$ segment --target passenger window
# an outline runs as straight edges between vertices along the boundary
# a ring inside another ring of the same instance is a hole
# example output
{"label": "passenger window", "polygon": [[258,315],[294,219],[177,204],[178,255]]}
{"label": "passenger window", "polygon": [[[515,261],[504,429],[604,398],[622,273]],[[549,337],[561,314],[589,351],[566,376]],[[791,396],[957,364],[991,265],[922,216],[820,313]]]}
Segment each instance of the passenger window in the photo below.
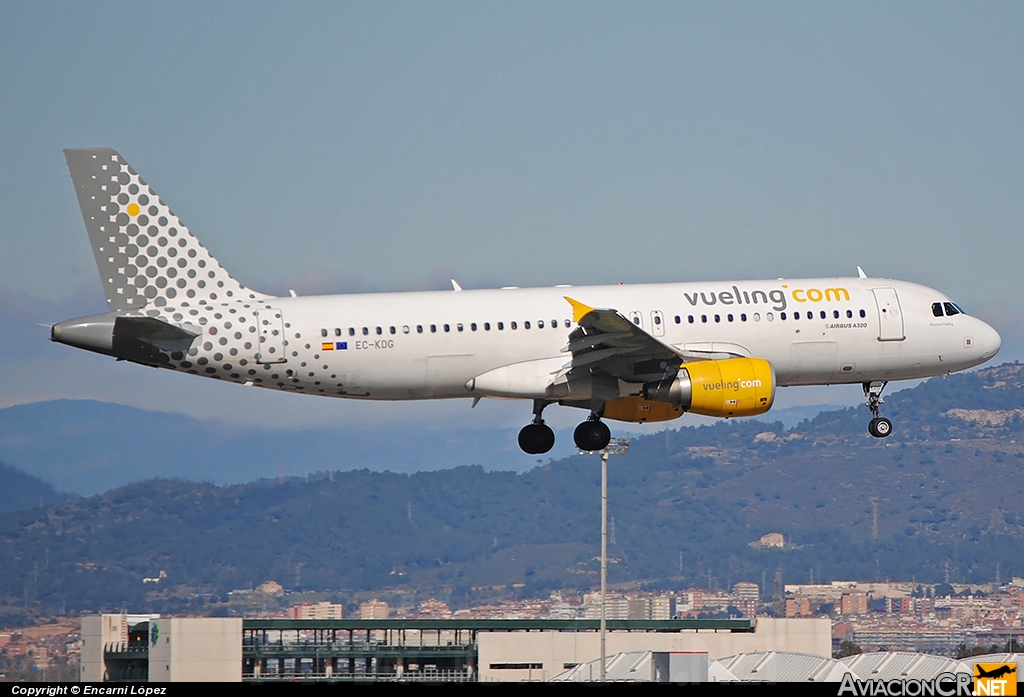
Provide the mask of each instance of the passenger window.
{"label": "passenger window", "polygon": [[701,315],[701,319],[702,323],[707,323],[707,315]]}
{"label": "passenger window", "polygon": [[510,329],[514,330],[517,329],[517,322],[513,321],[510,324]]}
{"label": "passenger window", "polygon": [[952,316],[960,313],[959,308],[955,307],[953,303],[949,302],[944,302],[943,304],[945,311],[946,316]]}
{"label": "passenger window", "polygon": [[362,329],[362,333],[364,336],[369,334],[369,330],[368,327],[363,327]]}
{"label": "passenger window", "polygon": [[432,333],[436,333],[437,329],[436,325],[432,324],[430,326],[430,332]]}
{"label": "passenger window", "polygon": [[747,320],[747,315],[744,313],[742,313],[740,317],[742,322],[746,322]]}
{"label": "passenger window", "polygon": [[827,318],[827,314],[826,311],[822,310],[820,314],[821,319],[825,319]]}
{"label": "passenger window", "polygon": [[458,332],[462,332],[464,329],[463,325],[462,323],[458,323],[456,326]]}
{"label": "passenger window", "polygon": [[731,314],[729,314],[728,313],[727,318],[729,322],[733,322],[734,320],[734,316]]}
{"label": "passenger window", "polygon": [[938,317],[943,317],[943,304],[940,302],[936,302],[931,305],[933,316]]}
{"label": "passenger window", "polygon": [[450,332],[450,325],[446,323],[446,324],[443,325],[443,328],[445,332]]}
{"label": "passenger window", "polygon": [[688,323],[693,324],[695,320],[694,321],[694,316],[690,315],[688,317]]}
{"label": "passenger window", "polygon": [[716,314],[715,313],[714,318],[715,322],[718,323],[722,320],[721,319],[720,315]]}
{"label": "passenger window", "polygon": [[676,324],[680,324],[681,322],[681,317],[678,315],[677,314],[674,318]]}
{"label": "passenger window", "polygon": [[356,332],[355,328],[354,327],[350,327],[349,329],[348,327],[348,332],[349,336],[355,336]]}
{"label": "passenger window", "polygon": [[489,322],[485,322],[484,325],[484,329],[485,331],[489,331],[491,327]]}
{"label": "passenger window", "polygon": [[772,312],[768,312],[767,311],[766,316],[767,321],[773,321],[774,317],[773,313]]}
{"label": "passenger window", "polygon": [[539,320],[537,323],[538,330],[539,329],[543,329],[544,327],[544,322],[543,320]]}
{"label": "passenger window", "polygon": [[655,315],[654,320],[655,325],[661,325],[662,321],[662,320],[661,316],[657,315]]}
{"label": "passenger window", "polygon": [[342,332],[341,328],[335,328],[334,333],[336,334],[334,335],[338,337],[342,336]]}
{"label": "passenger window", "polygon": [[530,323],[529,321],[525,321],[524,324],[524,329],[530,329]]}
{"label": "passenger window", "polygon": [[565,328],[571,328],[571,322],[569,319],[565,319],[567,320],[564,320],[564,324]]}
{"label": "passenger window", "polygon": [[861,318],[865,318],[866,316],[866,314],[865,310],[861,309],[859,313],[859,314]]}
{"label": "passenger window", "polygon": [[634,317],[633,320],[634,324],[638,325],[639,327],[640,323],[640,318],[638,317]]}
{"label": "passenger window", "polygon": [[557,321],[556,319],[551,321],[551,327],[557,330],[558,328],[558,319]]}
{"label": "passenger window", "polygon": [[417,325],[416,328],[417,333],[422,334],[423,332],[423,326],[421,325]]}
{"label": "passenger window", "polygon": [[799,320],[800,318],[800,313],[801,312],[797,311],[793,313],[793,316],[794,320]]}
{"label": "passenger window", "polygon": [[375,333],[380,336],[383,332],[382,328],[379,326],[378,325],[375,329]]}
{"label": "passenger window", "polygon": [[474,323],[471,323],[470,327],[473,332],[477,331],[477,325],[474,321]]}
{"label": "passenger window", "polygon": [[324,327],[321,331],[322,338],[323,337],[327,337],[328,335],[328,330],[325,328]]}
{"label": "passenger window", "polygon": [[785,312],[781,312],[780,315],[780,319],[782,320],[786,320],[787,316]]}
{"label": "passenger window", "polygon": [[396,334],[396,330],[395,326],[390,326],[389,329],[389,333],[393,335]]}
{"label": "passenger window", "polygon": [[503,330],[504,328],[504,323],[502,322],[498,322],[497,325],[497,329],[499,330]]}
{"label": "passenger window", "polygon": [[853,317],[853,314],[851,310],[847,310],[846,314],[848,319]]}
{"label": "passenger window", "polygon": [[834,310],[833,313],[834,318],[837,319],[840,317],[840,314],[838,310]]}
{"label": "passenger window", "polygon": [[409,334],[410,332],[410,327],[407,325],[403,325],[403,327],[402,329],[404,334]]}

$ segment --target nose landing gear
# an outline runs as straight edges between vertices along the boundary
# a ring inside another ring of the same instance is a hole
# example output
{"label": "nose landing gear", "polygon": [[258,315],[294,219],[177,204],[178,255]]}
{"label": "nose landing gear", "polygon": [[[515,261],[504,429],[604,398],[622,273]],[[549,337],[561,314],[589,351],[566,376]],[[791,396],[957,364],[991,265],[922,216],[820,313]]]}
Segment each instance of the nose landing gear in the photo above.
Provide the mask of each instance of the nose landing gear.
{"label": "nose landing gear", "polygon": [[868,426],[868,430],[869,434],[876,438],[884,438],[889,436],[892,432],[893,427],[890,420],[879,416],[879,405],[884,403],[881,394],[888,381],[875,381],[873,382],[863,383],[862,387],[867,400],[867,405],[873,416]]}
{"label": "nose landing gear", "polygon": [[892,430],[892,424],[890,420],[882,417],[872,419],[869,423],[868,430],[871,435],[877,438],[884,438],[891,434]]}

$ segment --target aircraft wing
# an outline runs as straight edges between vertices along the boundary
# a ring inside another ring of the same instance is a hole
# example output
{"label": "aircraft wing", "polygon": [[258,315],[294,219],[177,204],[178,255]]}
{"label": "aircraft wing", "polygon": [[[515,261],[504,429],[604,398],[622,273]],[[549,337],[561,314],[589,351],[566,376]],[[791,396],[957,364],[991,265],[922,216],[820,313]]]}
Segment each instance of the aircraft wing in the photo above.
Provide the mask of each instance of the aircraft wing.
{"label": "aircraft wing", "polygon": [[626,382],[647,382],[674,377],[683,362],[697,358],[679,350],[653,336],[632,322],[617,310],[593,308],[566,296],[573,309],[573,317],[578,326],[570,333],[568,345],[561,351],[572,354],[572,358],[555,381],[566,377],[571,372],[575,374],[601,372]]}

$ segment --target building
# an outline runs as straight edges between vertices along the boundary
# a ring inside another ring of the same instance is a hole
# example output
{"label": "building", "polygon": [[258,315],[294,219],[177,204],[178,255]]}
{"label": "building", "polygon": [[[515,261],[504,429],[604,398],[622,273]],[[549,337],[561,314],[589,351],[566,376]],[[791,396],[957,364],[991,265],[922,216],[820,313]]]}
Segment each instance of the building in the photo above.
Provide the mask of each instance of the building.
{"label": "building", "polygon": [[[83,618],[82,681],[227,681],[266,682],[289,681],[374,682],[378,681],[447,682],[547,680],[572,667],[600,657],[599,620],[487,620],[449,619],[367,620],[292,620],[221,618],[161,618],[154,616],[104,615]],[[606,646],[609,654],[631,651],[702,652],[715,659],[747,651],[794,651],[828,657],[832,651],[829,620],[797,620],[762,618],[731,620],[609,620]]]}
{"label": "building", "polygon": [[780,533],[769,533],[762,536],[757,543],[753,543],[754,545],[767,548],[783,548],[785,545],[785,541],[784,536]]}
{"label": "building", "polygon": [[390,609],[388,603],[378,599],[374,599],[365,602],[360,605],[360,619],[368,620],[369,619],[388,619],[390,613]]}
{"label": "building", "polygon": [[800,595],[787,597],[785,603],[785,617],[806,617],[811,616],[811,606],[810,599],[806,597]]}
{"label": "building", "polygon": [[80,677],[82,682],[239,682],[242,677],[242,618],[162,618],[157,615],[122,615],[87,616],[82,618],[82,642]]}
{"label": "building", "polygon": [[333,604],[327,601],[318,603],[305,603],[289,607],[289,617],[292,619],[314,619],[318,620],[331,619],[343,619],[343,606],[339,604]]}
{"label": "building", "polygon": [[856,614],[866,614],[868,611],[868,598],[867,594],[859,591],[851,591],[853,592],[843,593],[841,597],[841,613],[845,615]]}
{"label": "building", "polygon": [[756,606],[760,601],[760,590],[758,584],[750,582],[739,582],[734,585],[733,590],[734,597],[741,599],[752,600]]}
{"label": "building", "polygon": [[650,599],[650,619],[655,620],[667,620],[672,619],[675,615],[675,600],[672,596],[664,595],[659,596],[655,596]]}

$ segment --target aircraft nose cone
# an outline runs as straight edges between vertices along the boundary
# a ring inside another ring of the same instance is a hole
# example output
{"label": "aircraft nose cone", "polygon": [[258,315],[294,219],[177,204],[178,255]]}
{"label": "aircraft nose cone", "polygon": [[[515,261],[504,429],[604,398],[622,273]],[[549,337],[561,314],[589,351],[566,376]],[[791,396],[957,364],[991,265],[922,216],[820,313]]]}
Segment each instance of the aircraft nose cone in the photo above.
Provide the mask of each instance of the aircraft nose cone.
{"label": "aircraft nose cone", "polygon": [[995,356],[1001,348],[1001,338],[999,334],[996,330],[986,323],[982,322],[980,334],[978,338],[978,345],[982,352],[983,359],[988,360]]}

